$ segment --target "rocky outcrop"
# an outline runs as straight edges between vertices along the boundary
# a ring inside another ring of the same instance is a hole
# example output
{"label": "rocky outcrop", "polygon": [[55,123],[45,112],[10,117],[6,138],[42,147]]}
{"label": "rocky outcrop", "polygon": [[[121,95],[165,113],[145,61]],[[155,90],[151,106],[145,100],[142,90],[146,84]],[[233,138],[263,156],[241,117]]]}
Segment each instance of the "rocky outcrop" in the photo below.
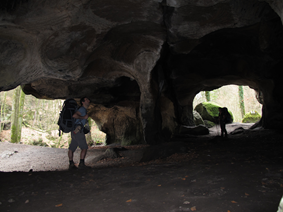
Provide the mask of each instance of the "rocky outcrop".
{"label": "rocky outcrop", "polygon": [[204,125],[204,121],[199,113],[195,110],[193,110],[193,114],[195,126],[196,124],[197,126],[200,125]]}
{"label": "rocky outcrop", "polygon": [[192,102],[197,92],[213,90],[227,84],[247,85],[256,90],[263,105],[262,118],[259,124],[266,128],[282,128],[283,118],[281,107],[283,86],[281,73],[283,65],[283,30],[282,26],[283,14],[283,6],[280,0],[215,0],[195,0],[191,1],[177,0],[139,0],[135,1],[125,0],[118,1],[108,0],[59,0],[55,1],[37,0],[3,0],[0,4],[0,90],[5,91],[22,84],[24,92],[40,98],[57,99],[88,97],[93,101],[89,112],[102,131],[107,134],[107,143],[133,144],[138,143],[154,144],[170,140],[171,136],[180,125],[194,126]]}
{"label": "rocky outcrop", "polygon": [[[199,113],[203,120],[206,120],[215,123],[215,124],[219,124],[219,108],[221,108],[221,106],[216,104],[217,103],[209,102],[205,102],[198,104],[195,108],[195,110]],[[229,122],[227,123],[232,123],[233,121],[233,116],[232,112],[228,109],[228,111],[230,115]]]}

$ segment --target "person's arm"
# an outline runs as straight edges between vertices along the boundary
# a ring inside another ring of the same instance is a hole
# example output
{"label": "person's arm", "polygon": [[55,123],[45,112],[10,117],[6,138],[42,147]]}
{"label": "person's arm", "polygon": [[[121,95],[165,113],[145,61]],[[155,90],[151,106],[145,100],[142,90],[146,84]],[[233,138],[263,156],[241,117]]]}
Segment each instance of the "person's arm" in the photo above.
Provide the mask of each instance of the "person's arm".
{"label": "person's arm", "polygon": [[73,115],[73,118],[78,119],[88,119],[88,114],[84,115],[86,116],[81,116],[81,113],[78,111],[74,113],[76,114]]}

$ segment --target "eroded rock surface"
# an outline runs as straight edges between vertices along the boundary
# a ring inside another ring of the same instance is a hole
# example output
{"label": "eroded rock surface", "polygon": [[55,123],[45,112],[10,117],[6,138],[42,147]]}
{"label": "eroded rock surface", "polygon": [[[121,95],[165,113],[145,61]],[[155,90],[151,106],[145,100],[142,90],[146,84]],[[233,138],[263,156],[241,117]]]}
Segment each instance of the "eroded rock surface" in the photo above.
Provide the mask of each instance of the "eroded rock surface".
{"label": "eroded rock surface", "polygon": [[107,0],[59,0],[55,1],[37,0],[5,0],[0,2],[0,90],[5,91],[22,84],[24,92],[40,98],[60,99],[88,96],[92,102],[89,112],[102,131],[107,134],[107,143],[133,144],[140,143],[155,144],[169,139],[179,125],[194,126],[192,102],[198,91],[212,90],[228,84],[247,85],[256,90],[263,105],[263,114],[260,125],[266,128],[283,128],[283,114],[281,109],[282,93],[283,39],[282,21],[283,17],[283,5],[280,0],[213,0],[196,0],[192,1],[176,0],[123,0],[119,1]]}

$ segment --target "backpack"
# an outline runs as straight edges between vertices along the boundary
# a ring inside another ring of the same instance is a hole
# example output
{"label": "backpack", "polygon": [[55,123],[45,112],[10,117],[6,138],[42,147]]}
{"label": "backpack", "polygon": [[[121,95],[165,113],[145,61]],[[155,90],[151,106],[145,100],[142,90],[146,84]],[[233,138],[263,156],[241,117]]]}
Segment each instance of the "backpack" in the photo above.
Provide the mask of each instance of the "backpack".
{"label": "backpack", "polygon": [[224,107],[223,110],[224,108],[223,112],[224,111],[225,118],[224,122],[225,120],[225,123],[231,123],[232,122],[232,118],[230,113],[229,113],[227,108]]}
{"label": "backpack", "polygon": [[59,127],[59,136],[61,136],[61,131],[65,133],[71,132],[75,127],[75,118],[73,118],[73,114],[78,110],[78,106],[77,102],[73,99],[66,99],[63,104],[62,109],[60,112],[58,123]]}
{"label": "backpack", "polygon": [[232,118],[229,112],[228,111],[225,122],[228,123],[232,123]]}

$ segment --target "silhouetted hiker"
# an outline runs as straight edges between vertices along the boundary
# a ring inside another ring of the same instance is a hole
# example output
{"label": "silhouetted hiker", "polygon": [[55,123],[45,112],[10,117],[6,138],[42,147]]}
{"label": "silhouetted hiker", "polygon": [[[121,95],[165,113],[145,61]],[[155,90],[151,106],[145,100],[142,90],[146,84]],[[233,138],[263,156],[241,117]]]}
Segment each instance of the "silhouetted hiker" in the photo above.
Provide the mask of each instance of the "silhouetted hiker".
{"label": "silhouetted hiker", "polygon": [[70,144],[69,147],[68,155],[70,164],[69,167],[70,171],[72,169],[77,169],[77,168],[74,164],[73,158],[73,154],[77,148],[79,146],[81,150],[80,157],[80,162],[78,166],[79,169],[85,169],[92,168],[85,165],[84,160],[87,152],[88,146],[86,142],[86,140],[85,135],[83,131],[83,127],[86,123],[88,118],[87,112],[87,108],[88,108],[90,104],[90,100],[89,99],[84,97],[80,99],[81,107],[75,113],[73,116],[76,120],[75,125],[75,130],[71,132],[71,137],[72,139]]}
{"label": "silhouetted hiker", "polygon": [[228,123],[230,118],[230,115],[227,108],[225,107],[221,108],[220,106],[219,109],[219,122],[221,130],[221,136],[222,138],[224,133],[226,138],[227,136],[226,123]]}

